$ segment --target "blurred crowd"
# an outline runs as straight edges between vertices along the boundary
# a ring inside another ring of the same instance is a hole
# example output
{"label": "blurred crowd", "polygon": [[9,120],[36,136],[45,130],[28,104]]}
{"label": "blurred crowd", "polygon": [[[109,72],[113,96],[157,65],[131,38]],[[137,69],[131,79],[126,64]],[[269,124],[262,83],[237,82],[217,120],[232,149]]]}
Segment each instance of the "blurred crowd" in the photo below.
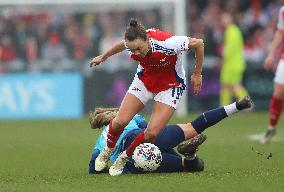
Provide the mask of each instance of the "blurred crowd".
{"label": "blurred crowd", "polygon": [[[61,12],[50,9],[49,11],[24,13],[1,11],[0,16],[0,73],[17,72],[27,71],[32,72],[59,71],[79,71],[84,72],[88,71],[88,63],[91,58],[101,53],[123,38],[125,27],[129,18],[134,17],[141,19],[146,27],[155,27],[165,30],[166,25],[171,26],[165,20],[161,19],[165,14],[160,9],[129,11],[122,10],[116,11],[89,11]],[[275,31],[277,23],[277,14],[280,7],[283,3],[283,0],[231,0],[224,1],[218,0],[200,0],[196,1],[190,0],[187,4],[186,10],[187,16],[188,36],[203,38],[205,42],[206,56],[216,58],[222,55],[222,50],[223,30],[219,18],[222,12],[227,11],[234,15],[242,31],[245,41],[245,45],[244,54],[247,61],[257,66],[263,61],[273,37],[273,32]],[[127,58],[127,53],[124,53],[107,60],[108,64],[102,65],[99,69],[107,70],[111,73],[121,69],[130,69],[137,68]]]}

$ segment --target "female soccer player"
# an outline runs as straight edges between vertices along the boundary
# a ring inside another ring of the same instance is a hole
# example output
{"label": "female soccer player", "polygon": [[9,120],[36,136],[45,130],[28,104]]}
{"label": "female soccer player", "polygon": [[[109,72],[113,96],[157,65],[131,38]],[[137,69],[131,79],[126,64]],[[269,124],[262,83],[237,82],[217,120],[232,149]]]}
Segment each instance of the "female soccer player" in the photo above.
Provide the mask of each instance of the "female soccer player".
{"label": "female soccer player", "polygon": [[[184,135],[181,129],[174,127],[168,126],[161,131],[157,138],[156,143],[162,153],[162,161],[160,167],[154,172],[179,172],[186,171],[190,172],[203,171],[204,167],[203,161],[195,155],[198,146],[206,140],[206,136],[201,134],[186,143],[190,148],[186,150],[187,152],[185,157],[178,155],[173,149],[173,147],[177,146],[181,140],[184,140]],[[93,150],[91,159],[89,165],[89,174],[101,173],[96,171],[95,170],[95,160],[105,146],[106,144],[106,135],[110,125],[104,126],[108,122],[117,114],[117,109],[104,109],[100,108],[95,110],[95,112],[90,114],[90,121],[92,128],[96,129],[105,126],[97,140]],[[140,115],[135,115],[134,117],[125,128],[119,138],[116,144],[116,148],[112,154],[110,158],[111,162],[114,162],[118,156],[136,137],[140,133],[146,129],[147,125],[147,121]],[[124,168],[123,173],[142,173],[142,170],[135,167],[132,159],[130,159],[126,164]],[[108,170],[106,169],[100,172],[105,172]]]}
{"label": "female soccer player", "polygon": [[[223,119],[239,111],[250,108],[252,105],[252,100],[247,96],[242,99],[242,100],[223,107],[218,108],[205,112],[193,121],[191,123],[172,125],[167,125],[158,135],[154,143],[158,146],[162,153],[162,162],[157,172],[177,172],[188,171],[190,172],[203,171],[204,167],[204,161],[196,156],[197,147],[203,143],[207,137],[201,134],[205,129],[217,123]],[[99,109],[90,114],[90,122],[92,128],[96,128],[106,126],[99,137],[94,148],[89,166],[89,173],[92,174],[98,172],[95,169],[96,160],[105,147],[107,139],[107,133],[110,126],[111,119],[117,115],[116,109]],[[126,149],[136,137],[138,135],[146,129],[147,123],[143,117],[139,115],[135,115],[134,117],[125,128],[117,141],[115,150],[112,153],[110,158],[112,162],[116,161],[120,153]],[[127,173],[138,173],[142,172],[135,167],[130,159],[123,168],[122,172]],[[178,145],[178,152],[184,155],[185,157],[179,155],[172,149]],[[181,144],[179,143],[192,138],[194,138]],[[104,171],[106,167],[99,171]]]}
{"label": "female soccer player", "polygon": [[195,50],[196,60],[195,68],[191,77],[194,93],[198,94],[201,88],[202,82],[202,67],[204,56],[203,40],[184,36],[176,36],[170,33],[161,31],[153,28],[146,30],[144,26],[133,18],[126,29],[124,40],[114,46],[104,53],[92,59],[89,66],[97,66],[111,56],[127,49],[133,59],[139,62],[137,72],[122,102],[117,115],[110,123],[107,138],[107,145],[96,159],[95,167],[96,171],[102,171],[107,165],[109,158],[113,151],[117,141],[124,128],[137,113],[142,110],[150,99],[154,99],[154,103],[150,120],[145,131],[141,132],[131,144],[117,159],[109,171],[111,175],[118,175],[122,173],[124,166],[136,147],[140,144],[146,142],[153,142],[161,130],[168,122],[176,109],[186,85],[185,72],[181,62],[182,58],[182,52],[191,48]]}
{"label": "female soccer player", "polygon": [[271,139],[276,133],[276,126],[281,115],[283,109],[284,97],[284,47],[283,49],[284,41],[284,6],[282,6],[279,12],[277,30],[274,35],[273,41],[269,53],[266,58],[264,64],[264,68],[267,70],[273,70],[274,53],[279,46],[282,45],[282,52],[280,61],[279,61],[275,75],[274,82],[274,89],[272,97],[270,101],[269,112],[269,120],[270,120],[268,128],[266,133],[262,139],[261,138],[261,143],[265,144],[269,142]]}

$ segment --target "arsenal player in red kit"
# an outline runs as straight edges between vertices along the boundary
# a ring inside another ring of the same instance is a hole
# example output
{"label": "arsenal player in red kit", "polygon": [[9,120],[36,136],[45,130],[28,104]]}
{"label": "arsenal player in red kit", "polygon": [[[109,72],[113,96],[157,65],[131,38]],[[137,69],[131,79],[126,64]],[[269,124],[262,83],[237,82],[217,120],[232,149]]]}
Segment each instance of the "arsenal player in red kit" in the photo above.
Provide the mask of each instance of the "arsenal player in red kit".
{"label": "arsenal player in red kit", "polygon": [[274,82],[274,89],[272,97],[270,101],[269,110],[269,125],[267,131],[264,136],[261,140],[261,143],[265,144],[269,142],[276,133],[276,126],[283,110],[284,98],[284,46],[283,48],[284,42],[284,7],[283,5],[280,9],[278,17],[277,31],[275,32],[271,48],[270,49],[269,53],[266,58],[264,64],[264,68],[268,70],[273,70],[273,62],[275,57],[274,56],[275,51],[282,45],[282,51],[281,58],[279,62],[275,73]]}
{"label": "arsenal player in red kit", "polygon": [[117,141],[124,128],[134,116],[136,114],[143,109],[149,100],[153,98],[154,102],[151,116],[149,122],[145,131],[140,133],[133,142],[129,145],[125,151],[120,154],[109,170],[110,175],[114,176],[121,174],[128,159],[132,154],[134,150],[139,144],[147,142],[154,142],[156,137],[160,132],[163,127],[167,124],[174,113],[179,103],[186,86],[185,72],[182,63],[182,53],[190,49],[194,49],[195,53],[195,68],[191,77],[191,82],[193,86],[194,93],[197,95],[201,89],[202,83],[202,66],[204,58],[204,47],[203,40],[185,36],[176,36],[168,32],[161,31],[153,28],[146,30],[144,26],[135,19],[131,19],[126,29],[124,40],[114,46],[104,53],[92,59],[89,66],[94,66],[98,65],[104,61],[109,57],[122,51],[126,50],[130,53],[130,57],[138,62],[137,72],[122,102],[116,117],[109,123],[109,130],[107,134],[107,145],[96,159],[95,166],[95,171],[100,171],[105,168]]}

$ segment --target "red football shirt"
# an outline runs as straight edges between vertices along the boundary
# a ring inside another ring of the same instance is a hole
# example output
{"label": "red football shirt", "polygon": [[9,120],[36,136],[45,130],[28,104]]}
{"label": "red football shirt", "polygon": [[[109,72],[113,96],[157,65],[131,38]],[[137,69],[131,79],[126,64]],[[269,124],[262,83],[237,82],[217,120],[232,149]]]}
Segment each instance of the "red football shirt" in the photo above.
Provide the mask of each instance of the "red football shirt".
{"label": "red football shirt", "polygon": [[140,57],[134,54],[126,47],[130,54],[132,59],[138,61],[139,63],[136,74],[140,80],[144,83],[145,87],[152,93],[157,93],[169,89],[169,88],[178,86],[181,84],[185,85],[186,83],[185,72],[181,62],[182,58],[182,51],[188,51],[189,38],[186,36],[176,36],[170,33],[162,31],[153,28],[147,30],[147,34],[149,38],[151,45],[152,52],[151,56]]}

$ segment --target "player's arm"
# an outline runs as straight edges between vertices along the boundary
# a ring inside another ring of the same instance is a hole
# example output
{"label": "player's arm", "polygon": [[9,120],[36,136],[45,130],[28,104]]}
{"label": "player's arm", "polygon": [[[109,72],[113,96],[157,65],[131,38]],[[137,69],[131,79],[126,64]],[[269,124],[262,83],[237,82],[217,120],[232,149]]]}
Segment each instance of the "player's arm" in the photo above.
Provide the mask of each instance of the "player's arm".
{"label": "player's arm", "polygon": [[195,67],[194,71],[191,77],[191,81],[193,85],[194,89],[194,94],[197,95],[201,89],[202,83],[202,67],[204,59],[204,44],[202,39],[193,38],[189,37],[189,41],[188,48],[190,49],[194,49],[195,51],[195,61],[196,59]]}
{"label": "player's arm", "polygon": [[267,70],[271,70],[273,67],[274,54],[278,47],[280,46],[282,38],[282,31],[279,29],[275,32],[272,44],[269,52],[265,60],[264,64],[264,68]]}
{"label": "player's arm", "polygon": [[90,61],[90,67],[98,65],[102,62],[106,60],[109,57],[113,55],[121,52],[125,50],[126,49],[125,47],[125,43],[126,42],[122,41],[118,43],[111,48],[109,50],[102,54],[94,58]]}
{"label": "player's arm", "polygon": [[189,41],[188,48],[190,49],[194,49],[195,51],[195,56],[196,62],[195,66],[194,73],[199,74],[203,73],[202,72],[202,67],[204,59],[204,44],[202,39],[192,38],[189,37]]}
{"label": "player's arm", "polygon": [[280,46],[282,38],[282,34],[284,29],[284,7],[283,5],[280,9],[279,14],[278,12],[278,17],[277,30],[274,35],[271,47],[267,56],[264,62],[264,68],[268,70],[274,69],[273,68],[273,64],[274,56],[276,49]]}

